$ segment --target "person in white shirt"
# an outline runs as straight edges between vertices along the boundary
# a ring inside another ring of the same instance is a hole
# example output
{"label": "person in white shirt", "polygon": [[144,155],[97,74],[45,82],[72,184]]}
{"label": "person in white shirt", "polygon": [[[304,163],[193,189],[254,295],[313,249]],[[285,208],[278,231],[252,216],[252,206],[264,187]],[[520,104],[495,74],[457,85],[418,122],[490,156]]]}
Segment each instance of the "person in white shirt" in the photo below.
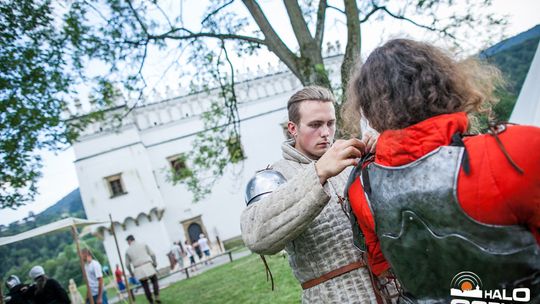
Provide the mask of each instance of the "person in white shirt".
{"label": "person in white shirt", "polygon": [[94,260],[90,251],[88,248],[84,248],[81,250],[81,254],[85,263],[85,270],[90,290],[87,294],[87,298],[86,302],[89,303],[89,296],[92,297],[95,304],[108,304],[107,294],[104,288],[103,276],[101,264],[96,260]]}
{"label": "person in white shirt", "polygon": [[186,240],[185,243],[185,248],[188,259],[189,257],[191,268],[192,266],[192,271],[196,271],[197,270],[195,264],[196,264],[195,259],[195,251],[192,245]]}
{"label": "person in white shirt", "polygon": [[[126,265],[131,275],[136,277],[142,284],[147,300],[151,303],[161,303],[159,296],[159,288],[156,268],[157,264],[156,257],[154,253],[147,244],[136,242],[134,236],[130,235],[126,238],[129,246],[126,252]],[[153,297],[150,290],[149,281],[151,281],[153,289]]]}
{"label": "person in white shirt", "polygon": [[[204,234],[200,234],[199,238],[198,243],[200,247],[201,251],[203,251],[204,255],[205,255],[205,259],[209,259],[211,255],[210,248],[208,243],[208,239],[206,238]],[[212,264],[212,262],[213,261],[209,260],[210,264]]]}

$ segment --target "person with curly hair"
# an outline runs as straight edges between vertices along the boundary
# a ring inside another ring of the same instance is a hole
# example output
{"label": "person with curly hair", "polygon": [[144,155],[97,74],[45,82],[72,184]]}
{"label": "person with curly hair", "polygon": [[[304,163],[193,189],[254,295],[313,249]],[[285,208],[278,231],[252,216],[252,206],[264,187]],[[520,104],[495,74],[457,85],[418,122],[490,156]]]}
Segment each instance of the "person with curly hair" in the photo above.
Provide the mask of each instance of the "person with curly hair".
{"label": "person with curly hair", "polygon": [[491,104],[495,103],[494,89],[502,83],[502,77],[496,68],[473,59],[458,61],[450,54],[429,44],[405,39],[395,39],[374,50],[356,72],[349,84],[347,108],[366,118],[374,129],[381,133],[373,156],[363,160],[353,173],[348,193],[355,219],[362,231],[355,236],[367,254],[370,268],[383,284],[396,277],[400,283],[400,298],[405,303],[450,303],[451,295],[463,294],[476,286],[470,284],[452,285],[452,279],[462,271],[475,273],[482,281],[484,290],[511,289],[518,287],[529,288],[532,303],[540,299],[540,289],[537,279],[540,269],[540,128],[505,124],[491,124],[488,134],[469,135],[475,114],[488,112]]}

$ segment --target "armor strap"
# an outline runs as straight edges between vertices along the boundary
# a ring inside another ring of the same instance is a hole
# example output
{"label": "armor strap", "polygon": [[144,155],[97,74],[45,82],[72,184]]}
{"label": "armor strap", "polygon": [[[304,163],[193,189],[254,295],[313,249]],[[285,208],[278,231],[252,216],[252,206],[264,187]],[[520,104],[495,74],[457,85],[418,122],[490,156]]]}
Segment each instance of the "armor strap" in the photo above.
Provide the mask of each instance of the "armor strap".
{"label": "armor strap", "polygon": [[466,175],[470,175],[470,166],[469,155],[466,147],[463,141],[463,137],[464,135],[459,132],[456,132],[452,137],[452,141],[449,146],[454,146],[463,147],[464,151],[463,150],[463,155],[461,165]]}
{"label": "armor strap", "polygon": [[301,284],[302,288],[305,290],[313,287],[334,278],[349,272],[367,266],[363,261],[358,261],[353,263],[352,263],[336,269],[329,272],[317,278],[312,279],[305,282]]}
{"label": "armor strap", "polygon": [[275,289],[274,281],[273,276],[266,260],[264,256],[265,255],[260,255],[261,258],[263,262],[265,267],[266,277],[267,281],[271,280],[271,290],[274,291]]}

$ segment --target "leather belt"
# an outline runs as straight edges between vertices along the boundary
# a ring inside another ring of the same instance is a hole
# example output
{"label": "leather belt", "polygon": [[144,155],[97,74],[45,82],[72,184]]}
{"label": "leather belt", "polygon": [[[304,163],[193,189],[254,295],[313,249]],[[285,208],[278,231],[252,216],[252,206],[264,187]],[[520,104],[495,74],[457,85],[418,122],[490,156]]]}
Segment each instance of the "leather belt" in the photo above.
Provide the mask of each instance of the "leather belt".
{"label": "leather belt", "polygon": [[341,267],[331,271],[321,276],[307,281],[301,284],[302,288],[305,290],[320,284],[329,280],[356,269],[358,269],[367,266],[363,261],[358,261]]}

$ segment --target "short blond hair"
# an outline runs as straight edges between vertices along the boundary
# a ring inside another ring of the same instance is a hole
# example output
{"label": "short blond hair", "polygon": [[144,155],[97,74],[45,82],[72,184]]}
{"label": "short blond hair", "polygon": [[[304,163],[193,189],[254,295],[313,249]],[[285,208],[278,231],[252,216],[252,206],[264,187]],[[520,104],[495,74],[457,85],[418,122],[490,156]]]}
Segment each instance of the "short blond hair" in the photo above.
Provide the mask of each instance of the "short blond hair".
{"label": "short blond hair", "polygon": [[330,102],[335,103],[335,97],[331,90],[324,87],[318,86],[307,86],[293,94],[288,101],[287,105],[289,121],[291,121],[298,124],[300,120],[300,112],[299,110],[301,102],[311,100],[315,101]]}

